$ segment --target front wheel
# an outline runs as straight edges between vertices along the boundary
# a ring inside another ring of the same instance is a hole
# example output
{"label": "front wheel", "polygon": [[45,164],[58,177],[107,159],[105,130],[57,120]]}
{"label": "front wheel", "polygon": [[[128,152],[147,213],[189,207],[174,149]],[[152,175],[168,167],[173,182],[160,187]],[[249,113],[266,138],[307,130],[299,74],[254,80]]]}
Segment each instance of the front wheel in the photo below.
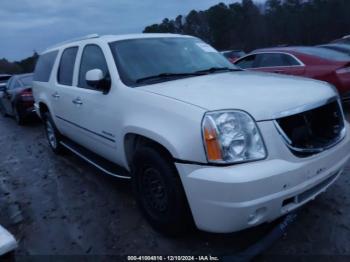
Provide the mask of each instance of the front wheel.
{"label": "front wheel", "polygon": [[139,207],[151,225],[157,230],[169,235],[180,235],[186,232],[193,226],[191,214],[183,188],[182,184],[175,166],[170,157],[167,157],[167,153],[158,148],[145,147],[139,149],[135,154],[133,161],[133,185]]}
{"label": "front wheel", "polygon": [[48,140],[49,145],[53,152],[57,154],[60,154],[64,152],[64,148],[61,144],[61,136],[54,123],[49,113],[45,113],[44,117],[44,121],[46,136]]}

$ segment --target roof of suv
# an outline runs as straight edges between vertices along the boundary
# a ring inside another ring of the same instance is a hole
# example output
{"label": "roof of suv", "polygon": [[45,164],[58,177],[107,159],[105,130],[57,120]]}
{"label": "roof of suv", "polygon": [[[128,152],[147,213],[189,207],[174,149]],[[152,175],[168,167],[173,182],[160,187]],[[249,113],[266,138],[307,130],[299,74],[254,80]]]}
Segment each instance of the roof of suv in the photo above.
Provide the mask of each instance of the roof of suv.
{"label": "roof of suv", "polygon": [[59,43],[46,49],[43,53],[45,53],[51,51],[56,50],[63,47],[68,46],[74,43],[79,43],[87,41],[87,42],[92,40],[93,39],[103,42],[111,42],[125,40],[133,39],[150,38],[155,38],[184,37],[192,38],[192,36],[176,34],[162,33],[144,33],[140,34],[135,34],[113,35],[106,35],[100,36],[96,34],[93,34],[89,35],[79,38],[66,41],[65,42]]}

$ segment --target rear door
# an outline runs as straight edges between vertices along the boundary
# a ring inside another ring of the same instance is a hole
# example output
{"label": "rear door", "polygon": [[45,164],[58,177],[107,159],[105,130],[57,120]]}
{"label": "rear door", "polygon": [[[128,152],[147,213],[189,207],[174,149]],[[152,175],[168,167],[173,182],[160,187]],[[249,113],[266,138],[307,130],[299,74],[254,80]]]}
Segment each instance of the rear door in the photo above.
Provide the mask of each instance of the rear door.
{"label": "rear door", "polygon": [[71,46],[73,47],[68,47],[62,51],[59,61],[59,64],[57,69],[57,73],[54,80],[54,88],[52,91],[52,104],[54,109],[55,119],[61,133],[70,138],[74,140],[78,137],[77,132],[78,134],[79,130],[76,126],[72,124],[74,121],[74,114],[76,109],[73,104],[72,101],[77,94],[79,90],[74,81],[74,73],[76,69],[76,60],[79,49],[79,46]]}
{"label": "rear door", "polygon": [[289,54],[285,53],[280,53],[275,52],[271,53],[265,53],[257,54],[255,64],[253,69],[259,71],[275,73],[293,75],[302,76],[305,71],[305,67],[302,62],[295,57]]}

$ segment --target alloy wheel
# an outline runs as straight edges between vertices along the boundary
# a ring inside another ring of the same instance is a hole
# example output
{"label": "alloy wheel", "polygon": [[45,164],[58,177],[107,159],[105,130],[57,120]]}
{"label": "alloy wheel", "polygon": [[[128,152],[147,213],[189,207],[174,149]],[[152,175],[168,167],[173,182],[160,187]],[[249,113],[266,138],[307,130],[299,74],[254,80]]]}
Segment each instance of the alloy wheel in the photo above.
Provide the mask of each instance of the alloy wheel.
{"label": "alloy wheel", "polygon": [[48,140],[51,147],[55,149],[56,147],[57,149],[57,140],[56,136],[55,131],[50,121],[48,120],[46,120],[46,131]]}

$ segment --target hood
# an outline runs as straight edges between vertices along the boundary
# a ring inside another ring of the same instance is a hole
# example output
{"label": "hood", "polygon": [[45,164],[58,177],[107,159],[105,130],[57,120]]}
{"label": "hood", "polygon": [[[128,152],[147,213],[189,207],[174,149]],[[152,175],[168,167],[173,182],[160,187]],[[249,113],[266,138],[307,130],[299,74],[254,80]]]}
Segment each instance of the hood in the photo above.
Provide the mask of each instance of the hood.
{"label": "hood", "polygon": [[257,122],[258,121],[274,119],[277,114],[304,106],[312,105],[336,96],[336,92],[329,84],[311,79],[256,72],[239,71],[237,72],[228,72],[164,82],[147,86],[137,87],[143,90],[161,95],[185,102],[202,108],[209,111],[228,109],[244,110],[253,116]]}

